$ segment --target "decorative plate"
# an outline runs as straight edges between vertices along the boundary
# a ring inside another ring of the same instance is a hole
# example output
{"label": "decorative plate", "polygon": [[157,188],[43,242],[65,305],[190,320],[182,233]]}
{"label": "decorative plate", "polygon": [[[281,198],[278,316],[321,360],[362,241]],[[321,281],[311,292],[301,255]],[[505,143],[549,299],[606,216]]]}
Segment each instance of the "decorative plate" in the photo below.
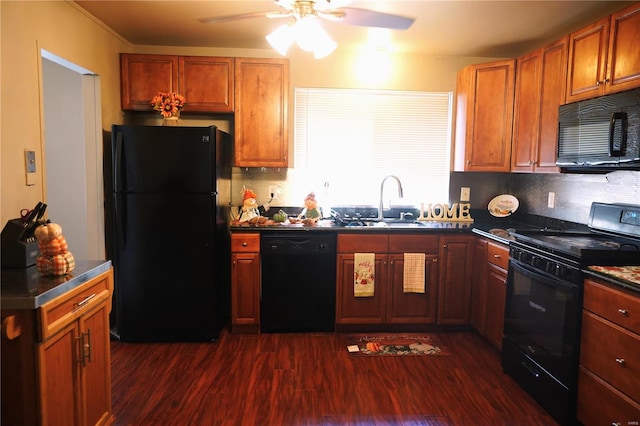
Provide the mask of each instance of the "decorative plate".
{"label": "decorative plate", "polygon": [[516,211],[519,207],[519,203],[518,199],[511,195],[504,194],[496,197],[492,199],[488,205],[488,209],[491,215],[495,217],[505,217],[510,215]]}

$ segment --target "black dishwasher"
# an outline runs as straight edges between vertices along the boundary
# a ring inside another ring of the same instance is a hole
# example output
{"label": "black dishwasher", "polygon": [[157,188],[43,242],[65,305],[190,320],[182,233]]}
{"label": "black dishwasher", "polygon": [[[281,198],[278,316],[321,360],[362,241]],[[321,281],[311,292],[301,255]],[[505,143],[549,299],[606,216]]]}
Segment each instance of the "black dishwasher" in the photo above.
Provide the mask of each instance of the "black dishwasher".
{"label": "black dishwasher", "polygon": [[262,283],[261,294],[261,332],[269,333],[284,332],[333,332],[335,323],[336,277],[336,234],[317,231],[300,231],[278,232],[263,232],[261,236],[261,279]]}

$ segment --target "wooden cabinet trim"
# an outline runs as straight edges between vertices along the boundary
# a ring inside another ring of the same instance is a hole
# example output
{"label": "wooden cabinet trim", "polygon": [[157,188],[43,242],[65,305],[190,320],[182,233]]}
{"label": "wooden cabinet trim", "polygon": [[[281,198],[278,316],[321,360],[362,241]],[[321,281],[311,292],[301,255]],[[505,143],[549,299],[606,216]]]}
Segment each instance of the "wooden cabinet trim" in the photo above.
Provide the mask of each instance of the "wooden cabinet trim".
{"label": "wooden cabinet trim", "polygon": [[340,253],[372,252],[377,253],[387,253],[389,245],[389,234],[368,235],[356,234],[338,234],[337,239],[337,252]]}

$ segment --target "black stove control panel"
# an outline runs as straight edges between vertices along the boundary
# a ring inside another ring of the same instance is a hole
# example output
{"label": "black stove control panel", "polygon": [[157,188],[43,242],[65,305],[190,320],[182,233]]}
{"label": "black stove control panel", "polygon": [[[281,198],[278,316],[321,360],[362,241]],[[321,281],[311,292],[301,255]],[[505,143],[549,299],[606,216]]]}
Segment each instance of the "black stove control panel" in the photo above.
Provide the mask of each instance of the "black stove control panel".
{"label": "black stove control panel", "polygon": [[583,276],[580,268],[559,259],[555,259],[542,253],[523,248],[516,247],[512,244],[510,247],[510,258],[522,264],[527,265],[536,270],[541,271],[554,277],[577,284],[582,283]]}

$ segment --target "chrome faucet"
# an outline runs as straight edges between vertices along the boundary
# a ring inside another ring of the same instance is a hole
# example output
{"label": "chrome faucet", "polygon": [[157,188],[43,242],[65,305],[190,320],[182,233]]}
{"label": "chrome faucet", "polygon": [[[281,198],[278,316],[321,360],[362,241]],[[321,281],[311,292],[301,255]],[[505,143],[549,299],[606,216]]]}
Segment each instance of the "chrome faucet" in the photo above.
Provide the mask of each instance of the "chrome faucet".
{"label": "chrome faucet", "polygon": [[398,196],[403,199],[403,192],[402,185],[398,177],[394,175],[388,175],[382,180],[380,188],[380,195],[378,215],[378,219],[381,220],[383,219],[383,199],[384,185],[387,179],[392,178],[397,182],[398,190]]}

